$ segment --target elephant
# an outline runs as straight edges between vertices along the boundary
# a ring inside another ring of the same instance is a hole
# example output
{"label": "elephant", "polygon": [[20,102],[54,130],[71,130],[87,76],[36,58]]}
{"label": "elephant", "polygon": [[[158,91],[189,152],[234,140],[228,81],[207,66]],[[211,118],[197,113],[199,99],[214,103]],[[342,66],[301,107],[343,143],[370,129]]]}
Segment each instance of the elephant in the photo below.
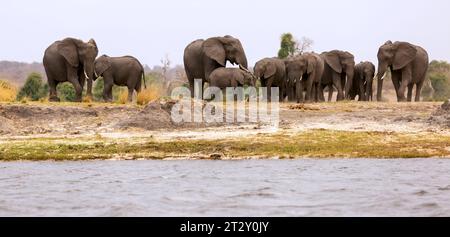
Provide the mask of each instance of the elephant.
{"label": "elephant", "polygon": [[231,87],[235,88],[239,86],[255,86],[256,81],[256,77],[249,71],[244,70],[239,68],[218,68],[210,74],[210,80],[209,87],[216,87],[222,90],[224,97],[226,94],[226,88]]}
{"label": "elephant", "polygon": [[420,101],[420,96],[422,87],[425,80],[427,69],[428,71],[429,59],[428,53],[422,47],[405,42],[396,42],[388,41],[380,47],[377,55],[378,59],[378,67],[377,78],[378,82],[377,93],[377,100],[382,101],[382,88],[384,76],[388,68],[390,68],[392,76],[392,81],[397,94],[397,100],[400,102],[405,101],[405,95],[404,95],[406,87],[408,88],[407,101],[411,102],[412,98],[412,91],[415,84],[416,86],[416,92],[415,101]]}
{"label": "elephant", "polygon": [[65,38],[65,39],[52,43],[45,51],[43,59],[43,63],[47,77],[50,90],[49,100],[55,102],[61,101],[57,96],[56,86],[60,83],[69,81],[74,86],[76,93],[76,102],[81,102],[84,84],[87,78],[88,88],[87,90],[88,96],[92,97],[92,82],[94,75],[94,61],[98,54],[98,48],[94,39],[91,39],[87,42],[73,38]]}
{"label": "elephant", "polygon": [[213,37],[205,40],[201,39],[194,41],[187,46],[184,51],[184,65],[190,88],[192,97],[194,97],[194,79],[202,79],[202,89],[205,82],[210,82],[210,74],[216,69],[222,67],[226,67],[226,62],[227,60],[234,65],[238,64],[240,68],[248,70],[247,58],[245,52],[239,39],[227,35],[223,37]]}
{"label": "elephant", "polygon": [[134,57],[130,56],[114,57],[110,57],[106,55],[103,55],[96,59],[94,64],[94,68],[95,80],[99,77],[103,77],[104,83],[103,97],[106,102],[112,102],[112,89],[113,85],[122,86],[128,86],[128,101],[132,102],[133,95],[134,89],[138,94],[141,90],[142,80],[144,81],[144,86],[146,89],[145,79],[145,75],[143,67],[141,63]]}
{"label": "elephant", "polygon": [[[331,101],[332,96],[333,92],[333,85],[338,91],[337,101],[341,101],[345,98],[349,99],[349,92],[352,85],[355,64],[354,57],[352,54],[346,51],[333,50],[328,52],[323,52],[321,55],[324,61],[324,70],[321,83],[322,85],[321,89],[328,87],[329,94],[328,101]],[[321,100],[324,100],[322,93]]]}
{"label": "elephant", "polygon": [[[288,83],[288,88],[294,88],[294,82],[295,84],[295,97],[297,103],[304,102],[319,101],[321,92],[323,98],[323,93],[321,85],[321,80],[324,70],[324,60],[318,54],[314,53],[305,53],[290,60],[285,61],[286,67],[286,76]],[[303,93],[306,88],[305,98],[303,97]]]}
{"label": "elephant", "polygon": [[361,62],[355,66],[355,68],[352,89],[351,87],[350,94],[350,99],[353,100],[357,97],[355,96],[358,95],[358,101],[373,101],[373,81],[375,74],[375,65],[368,61],[364,61],[366,62]]}
{"label": "elephant", "polygon": [[239,68],[218,68],[210,74],[210,86],[215,87],[222,89],[229,87],[246,86],[255,86],[256,77],[250,72]]}
{"label": "elephant", "polygon": [[286,73],[285,64],[284,60],[274,57],[272,58],[265,58],[260,60],[255,64],[254,69],[253,68],[255,77],[261,81],[261,87],[267,87],[267,100],[271,102],[271,87],[279,87],[279,101],[283,102],[286,95]]}

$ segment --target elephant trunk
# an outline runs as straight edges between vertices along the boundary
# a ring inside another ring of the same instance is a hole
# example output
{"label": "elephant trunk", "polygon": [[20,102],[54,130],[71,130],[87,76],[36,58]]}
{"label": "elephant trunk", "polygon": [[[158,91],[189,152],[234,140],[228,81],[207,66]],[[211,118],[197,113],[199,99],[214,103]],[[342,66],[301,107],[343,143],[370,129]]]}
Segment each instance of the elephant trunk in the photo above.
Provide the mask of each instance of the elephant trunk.
{"label": "elephant trunk", "polygon": [[376,77],[377,79],[377,101],[382,101],[382,94],[383,80],[387,70],[387,64],[379,64],[378,68],[378,72]]}
{"label": "elephant trunk", "polygon": [[346,74],[347,78],[345,88],[345,97],[346,99],[350,99],[350,91],[353,85],[354,73],[354,69],[349,69],[351,70],[347,70]]}
{"label": "elephant trunk", "polygon": [[90,64],[88,63],[83,64],[85,65],[84,70],[84,74],[86,78],[87,82],[87,95],[88,97],[92,97],[92,88],[94,76],[94,68],[93,63]]}
{"label": "elephant trunk", "polygon": [[365,81],[365,88],[364,101],[369,101],[371,98],[371,94],[373,82],[373,74],[367,73],[365,76],[366,80]]}
{"label": "elephant trunk", "polygon": [[248,64],[247,59],[245,53],[241,56],[242,57],[237,58],[236,63],[242,68],[248,69]]}

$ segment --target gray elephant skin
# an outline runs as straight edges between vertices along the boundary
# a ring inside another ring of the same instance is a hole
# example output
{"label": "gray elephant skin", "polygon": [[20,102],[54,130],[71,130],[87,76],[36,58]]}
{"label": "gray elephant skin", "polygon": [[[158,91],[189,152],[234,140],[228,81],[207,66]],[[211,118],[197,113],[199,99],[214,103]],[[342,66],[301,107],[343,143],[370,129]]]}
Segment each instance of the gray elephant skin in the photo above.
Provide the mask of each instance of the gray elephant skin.
{"label": "gray elephant skin", "polygon": [[324,61],[324,72],[322,78],[322,89],[328,86],[329,92],[328,101],[331,101],[332,96],[333,92],[333,85],[337,90],[338,94],[337,97],[337,101],[345,100],[344,99],[349,97],[349,92],[352,85],[355,64],[354,57],[352,54],[346,51],[333,50],[328,52],[323,52],[321,55]]}
{"label": "gray elephant skin", "polygon": [[185,48],[184,55],[184,65],[190,88],[192,97],[194,97],[194,79],[202,79],[202,87],[205,82],[210,82],[210,75],[215,69],[227,66],[226,65],[226,60],[233,64],[238,64],[241,68],[248,69],[247,57],[240,41],[240,40],[228,35],[223,37],[213,37],[205,40],[201,39],[192,42]]}
{"label": "gray elephant skin", "polygon": [[279,87],[279,101],[282,102],[287,95],[286,90],[286,72],[285,63],[283,59],[275,58],[265,58],[260,60],[255,64],[254,69],[253,68],[255,77],[261,81],[261,87],[267,87],[267,101],[271,101],[271,87]]}
{"label": "gray elephant skin", "polygon": [[126,86],[128,89],[128,102],[132,101],[134,90],[138,93],[141,91],[142,81],[144,81],[144,85],[146,89],[145,80],[145,75],[143,67],[141,63],[134,57],[130,56],[114,57],[110,57],[106,55],[102,55],[97,59],[95,61],[95,78],[99,77],[103,77],[104,85],[103,97],[105,101],[110,102],[112,101],[112,89],[113,85],[122,86]]}
{"label": "gray elephant skin", "polygon": [[[287,88],[295,88],[295,96],[297,103],[303,102],[307,102],[318,101],[323,97],[323,93],[321,84],[321,80],[324,70],[324,60],[318,54],[314,53],[305,53],[301,55],[285,61],[286,69],[286,76],[288,83]],[[306,89],[306,93],[304,97],[303,93]]]}
{"label": "gray elephant skin", "polygon": [[250,86],[255,86],[255,78],[250,72],[243,70],[239,68],[218,68],[211,73],[210,78],[210,86],[217,87],[221,89],[226,89],[227,87]]}
{"label": "gray elephant skin", "polygon": [[378,81],[377,96],[378,101],[382,101],[382,94],[383,78],[388,68],[390,68],[392,77],[392,81],[397,94],[397,100],[400,102],[405,101],[405,90],[408,88],[407,102],[412,100],[412,93],[414,85],[416,85],[416,90],[415,101],[420,101],[420,96],[422,87],[425,80],[427,69],[428,71],[429,60],[428,53],[422,47],[405,42],[398,42],[392,43],[392,41],[388,41],[380,47],[377,55],[378,59],[378,70],[377,77]]}
{"label": "gray elephant skin", "polygon": [[88,82],[88,96],[92,96],[92,82],[94,75],[94,62],[98,52],[96,41],[92,39],[87,42],[73,38],[66,38],[62,40],[54,42],[46,49],[43,60],[44,67],[47,75],[50,92],[49,101],[60,101],[57,95],[56,87],[60,83],[69,82],[74,86],[76,93],[76,102],[81,102],[83,89],[86,79]]}
{"label": "gray elephant skin", "polygon": [[358,101],[373,101],[373,80],[375,76],[375,65],[369,61],[365,61],[360,63],[355,66],[355,69],[352,87],[350,91],[350,100],[354,100],[358,94]]}

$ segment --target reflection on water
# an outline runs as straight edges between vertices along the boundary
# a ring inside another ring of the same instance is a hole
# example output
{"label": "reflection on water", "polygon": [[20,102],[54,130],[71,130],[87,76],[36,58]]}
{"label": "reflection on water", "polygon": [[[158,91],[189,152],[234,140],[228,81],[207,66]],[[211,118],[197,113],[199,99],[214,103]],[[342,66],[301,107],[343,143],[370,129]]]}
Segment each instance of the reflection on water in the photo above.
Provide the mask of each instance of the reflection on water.
{"label": "reflection on water", "polygon": [[0,163],[0,216],[185,216],[450,216],[450,160],[440,159],[379,160],[371,159],[334,159],[324,160],[304,159],[302,160],[253,160],[231,161],[115,161],[65,162],[14,162]]}

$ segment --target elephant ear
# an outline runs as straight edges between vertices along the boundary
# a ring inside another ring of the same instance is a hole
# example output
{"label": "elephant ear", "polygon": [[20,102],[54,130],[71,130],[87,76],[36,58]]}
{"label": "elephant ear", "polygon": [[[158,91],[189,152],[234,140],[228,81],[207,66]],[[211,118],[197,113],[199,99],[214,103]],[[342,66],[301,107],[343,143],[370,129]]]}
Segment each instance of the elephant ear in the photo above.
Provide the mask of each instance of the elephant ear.
{"label": "elephant ear", "polygon": [[70,40],[66,39],[65,39],[58,44],[57,49],[58,53],[64,57],[70,65],[74,67],[78,67],[79,66],[79,62],[78,51],[76,46],[75,43]]}
{"label": "elephant ear", "polygon": [[95,69],[97,74],[100,76],[102,76],[104,72],[110,68],[111,66],[111,64],[109,60],[106,56],[103,56],[96,61]]}
{"label": "elephant ear", "polygon": [[332,69],[338,73],[342,73],[342,64],[341,66],[339,55],[338,56],[337,52],[329,52],[324,55],[324,57],[326,62]]}
{"label": "elephant ear", "polygon": [[311,55],[307,57],[307,73],[310,74],[313,72],[316,65],[316,61],[314,60],[314,56]]}
{"label": "elephant ear", "polygon": [[404,42],[399,42],[397,48],[394,58],[393,64],[393,68],[394,70],[398,70],[404,67],[412,61],[413,61],[416,56],[417,52],[417,49],[412,45],[408,43]]}
{"label": "elephant ear", "polygon": [[265,69],[264,78],[267,79],[275,75],[276,71],[276,65],[273,63],[269,62],[265,62]]}
{"label": "elephant ear", "polygon": [[225,67],[226,65],[226,53],[223,44],[216,38],[211,38],[206,40],[203,44],[203,49],[205,54],[210,58],[214,60],[221,65]]}

